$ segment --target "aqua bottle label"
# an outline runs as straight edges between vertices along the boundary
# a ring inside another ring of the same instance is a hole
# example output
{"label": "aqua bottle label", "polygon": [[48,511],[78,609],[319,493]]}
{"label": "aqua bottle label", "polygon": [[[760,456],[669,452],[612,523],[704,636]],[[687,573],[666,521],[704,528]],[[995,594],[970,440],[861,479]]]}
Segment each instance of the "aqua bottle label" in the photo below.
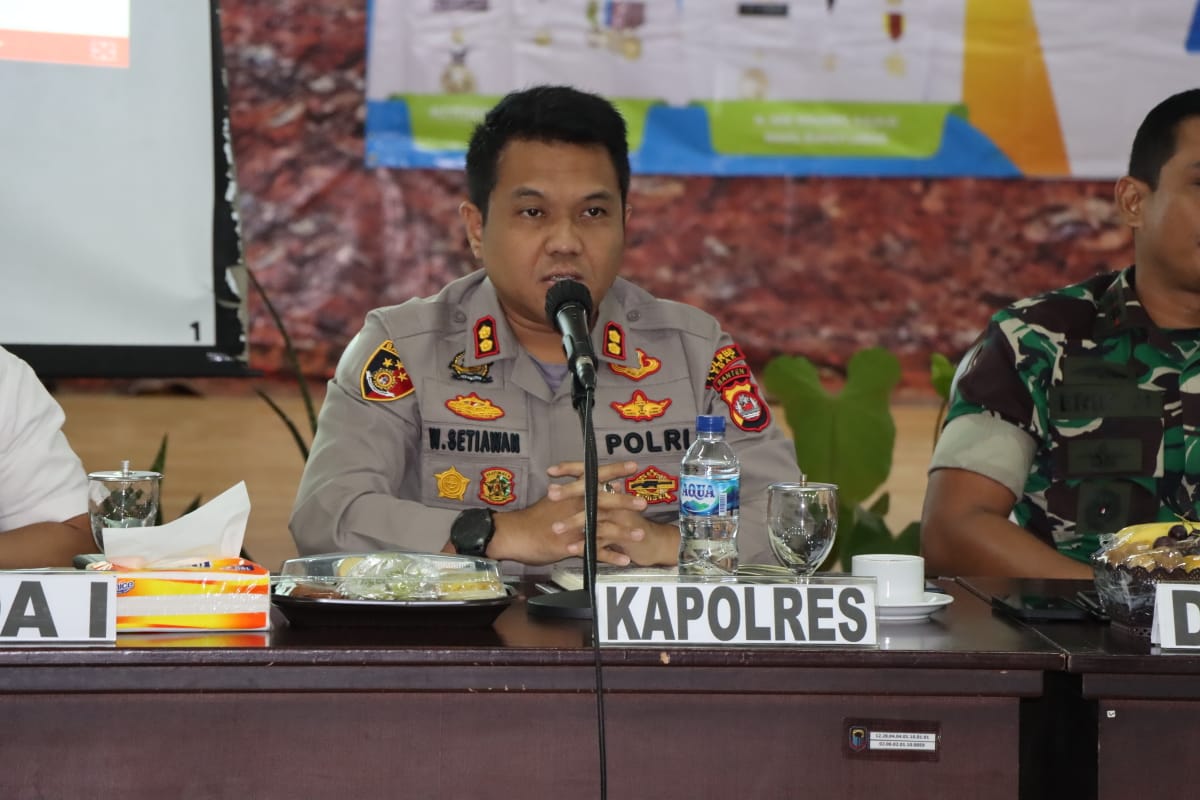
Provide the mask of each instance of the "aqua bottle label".
{"label": "aqua bottle label", "polygon": [[739,510],[739,478],[708,478],[696,476],[681,476],[680,497],[681,514],[700,517],[720,516]]}

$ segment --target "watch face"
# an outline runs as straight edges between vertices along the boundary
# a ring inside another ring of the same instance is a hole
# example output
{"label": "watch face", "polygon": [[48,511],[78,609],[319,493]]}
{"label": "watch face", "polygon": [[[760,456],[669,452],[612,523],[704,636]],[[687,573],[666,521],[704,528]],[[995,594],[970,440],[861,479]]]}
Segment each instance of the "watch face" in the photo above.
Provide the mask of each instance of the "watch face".
{"label": "watch face", "polygon": [[491,509],[473,508],[462,511],[456,518],[451,529],[451,541],[459,555],[484,556],[494,531],[494,526]]}

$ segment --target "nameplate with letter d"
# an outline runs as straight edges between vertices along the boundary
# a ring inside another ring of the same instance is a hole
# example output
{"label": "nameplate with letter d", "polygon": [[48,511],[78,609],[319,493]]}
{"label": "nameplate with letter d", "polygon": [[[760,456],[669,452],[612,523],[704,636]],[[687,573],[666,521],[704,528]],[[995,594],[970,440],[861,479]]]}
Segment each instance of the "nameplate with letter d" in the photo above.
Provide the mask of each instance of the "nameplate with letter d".
{"label": "nameplate with letter d", "polygon": [[1158,583],[1156,587],[1155,605],[1150,640],[1165,649],[1200,649],[1200,585],[1193,583]]}
{"label": "nameplate with letter d", "polygon": [[87,571],[70,572],[0,571],[0,645],[51,645],[112,644],[116,637],[116,576]]}
{"label": "nameplate with letter d", "polygon": [[873,583],[834,582],[801,584],[793,582],[718,583],[639,581],[600,581],[597,586],[597,619],[601,644],[616,645],[736,646],[753,645],[877,646],[877,633]]}

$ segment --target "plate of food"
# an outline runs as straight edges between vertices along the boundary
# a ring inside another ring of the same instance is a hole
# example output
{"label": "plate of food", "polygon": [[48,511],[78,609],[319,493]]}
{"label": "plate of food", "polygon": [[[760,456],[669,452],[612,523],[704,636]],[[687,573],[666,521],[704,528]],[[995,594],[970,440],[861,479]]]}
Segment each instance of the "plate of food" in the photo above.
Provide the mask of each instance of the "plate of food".
{"label": "plate of food", "polygon": [[516,591],[502,582],[497,562],[489,559],[441,554],[385,552],[324,554],[285,561],[280,574],[272,578],[272,600],[293,626],[480,627],[490,625],[512,601]]}

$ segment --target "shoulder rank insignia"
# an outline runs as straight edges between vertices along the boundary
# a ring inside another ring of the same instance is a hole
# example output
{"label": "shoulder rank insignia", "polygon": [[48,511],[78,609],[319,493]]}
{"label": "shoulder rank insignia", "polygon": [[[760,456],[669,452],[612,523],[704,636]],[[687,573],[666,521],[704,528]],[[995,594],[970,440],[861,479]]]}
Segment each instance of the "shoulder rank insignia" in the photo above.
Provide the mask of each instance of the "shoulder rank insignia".
{"label": "shoulder rank insignia", "polygon": [[482,478],[479,491],[479,498],[490,505],[504,505],[515,501],[514,473],[509,470],[501,468],[490,468],[482,471]]}
{"label": "shoulder rank insignia", "polygon": [[611,357],[624,360],[626,355],[625,348],[625,342],[623,329],[616,323],[611,321],[606,324],[604,334],[604,346],[605,354]]}
{"label": "shoulder rank insignia", "polygon": [[458,395],[454,399],[445,401],[445,406],[456,415],[473,420],[493,420],[505,415],[503,409],[495,405],[488,399],[481,398],[473,391],[470,395]]}
{"label": "shoulder rank insignia", "polygon": [[434,474],[437,484],[438,497],[456,500],[463,500],[470,481],[471,480],[451,466],[445,471]]}
{"label": "shoulder rank insignia", "polygon": [[363,368],[360,381],[361,394],[364,399],[379,402],[390,402],[404,397],[412,393],[415,387],[403,364],[398,357],[391,340],[386,340],[376,350]]}
{"label": "shoulder rank insignia", "polygon": [[500,353],[500,347],[496,332],[496,323],[492,316],[485,316],[476,321],[474,328],[475,352],[476,359],[497,355]]}
{"label": "shoulder rank insignia", "polygon": [[627,491],[644,499],[648,504],[671,503],[678,501],[675,493],[678,488],[678,482],[677,478],[659,470],[655,466],[651,466],[641,472],[625,480],[625,487]]}
{"label": "shoulder rank insignia", "polygon": [[729,407],[732,420],[737,427],[745,431],[761,431],[769,425],[770,421],[769,409],[759,396],[757,387],[752,381],[748,380],[736,380],[727,384],[720,390],[722,398]]}
{"label": "shoulder rank insignia", "polygon": [[672,403],[670,398],[659,401],[650,400],[641,390],[636,390],[629,401],[625,403],[613,402],[609,405],[623,418],[634,421],[648,421],[664,415],[666,410]]}
{"label": "shoulder rank insignia", "polygon": [[649,356],[643,351],[637,348],[638,364],[636,368],[609,363],[609,367],[615,373],[637,381],[660,370],[661,366],[661,360]]}
{"label": "shoulder rank insignia", "polygon": [[465,350],[455,355],[449,365],[452,379],[471,382],[490,383],[493,379],[489,376],[490,364],[484,364],[468,367],[464,365],[465,357]]}
{"label": "shoulder rank insignia", "polygon": [[744,356],[737,344],[731,344],[717,350],[714,354],[706,379],[706,388],[713,388],[716,378],[728,367],[735,362],[744,361]]}

